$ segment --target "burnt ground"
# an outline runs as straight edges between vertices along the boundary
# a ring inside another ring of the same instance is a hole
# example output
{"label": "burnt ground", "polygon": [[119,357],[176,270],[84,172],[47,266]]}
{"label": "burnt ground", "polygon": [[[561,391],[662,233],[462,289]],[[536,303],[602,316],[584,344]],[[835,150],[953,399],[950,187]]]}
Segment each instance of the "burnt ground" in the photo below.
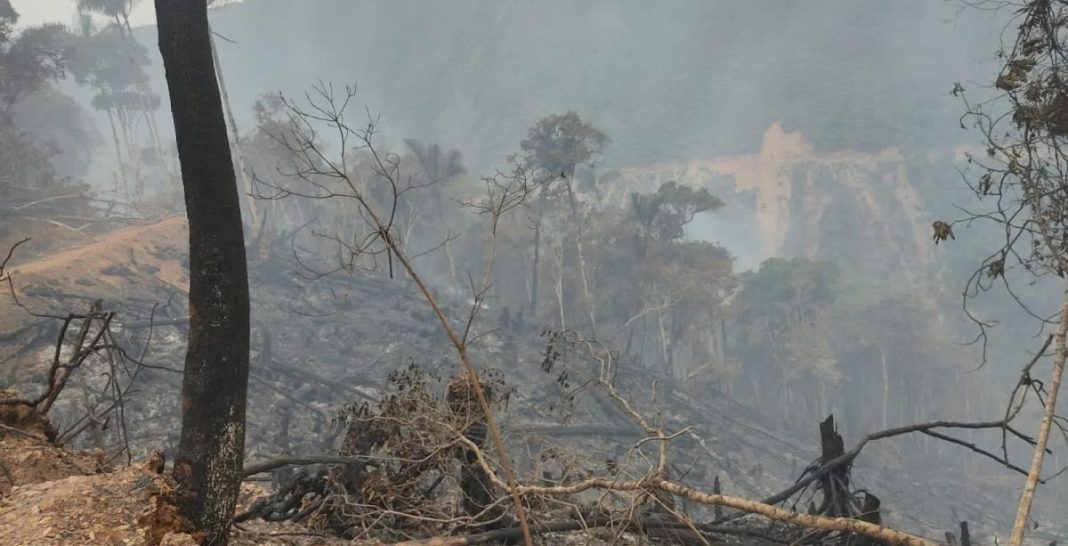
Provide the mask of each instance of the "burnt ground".
{"label": "burnt ground", "polygon": [[[286,255],[250,267],[253,308],[253,360],[249,399],[247,460],[253,462],[283,455],[334,454],[342,431],[331,422],[346,404],[377,398],[389,372],[415,364],[446,379],[459,368],[430,311],[407,280],[363,273],[307,279]],[[183,218],[172,217],[150,225],[129,227],[89,238],[74,238],[65,250],[17,254],[10,268],[19,304],[5,295],[0,300],[0,384],[29,396],[42,390],[60,326],[57,319],[33,315],[83,312],[96,299],[116,315],[113,327],[118,342],[143,363],[124,402],[124,429],[135,460],[156,448],[170,454],[177,444],[179,427],[177,407],[185,340],[186,234]],[[624,361],[618,371],[618,386],[648,415],[659,415],[668,429],[695,428],[672,445],[676,475],[695,486],[709,489],[718,476],[724,492],[757,499],[789,486],[819,452],[818,422],[803,430],[785,429],[760,411],[759,400],[732,400],[715,385],[675,382]],[[518,392],[500,418],[510,445],[518,452],[554,446],[570,451],[593,474],[639,439],[637,428],[597,394],[580,396],[572,406],[559,404],[564,396],[556,375],[541,371],[545,341],[540,326],[507,318],[491,304],[475,325],[480,336],[472,351],[478,367],[499,369]],[[1020,478],[992,464],[966,462],[970,455],[944,456],[936,466],[919,453],[920,443],[905,438],[868,446],[853,470],[854,483],[880,495],[886,524],[939,538],[963,519],[970,521],[974,540],[981,541],[1007,529]],[[88,361],[49,414],[61,436],[103,397],[105,362]],[[116,453],[118,426],[114,422],[71,439],[71,447]],[[463,298],[442,298],[452,317],[462,320],[469,310]],[[1054,512],[1037,515],[1047,533],[1065,532]],[[535,458],[521,470],[537,477],[544,471]],[[861,431],[844,431],[847,448],[860,437]],[[91,469],[74,465],[69,476],[86,477]],[[699,520],[702,510],[691,507]]]}

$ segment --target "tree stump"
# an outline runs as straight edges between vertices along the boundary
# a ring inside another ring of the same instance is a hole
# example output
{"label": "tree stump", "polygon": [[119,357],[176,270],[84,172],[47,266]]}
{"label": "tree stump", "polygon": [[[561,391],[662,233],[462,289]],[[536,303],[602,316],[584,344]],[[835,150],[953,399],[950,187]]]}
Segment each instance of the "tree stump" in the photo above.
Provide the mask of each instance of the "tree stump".
{"label": "tree stump", "polygon": [[[463,434],[465,438],[482,449],[486,446],[487,432],[486,418],[482,411],[475,391],[466,374],[461,374],[450,383],[446,398],[450,410],[464,422]],[[493,503],[492,482],[479,463],[475,451],[465,448],[461,456],[460,485],[463,496],[462,500],[464,513],[471,517],[478,515]],[[489,386],[483,384],[483,390],[488,399],[492,396]],[[483,514],[484,519],[491,514]]]}

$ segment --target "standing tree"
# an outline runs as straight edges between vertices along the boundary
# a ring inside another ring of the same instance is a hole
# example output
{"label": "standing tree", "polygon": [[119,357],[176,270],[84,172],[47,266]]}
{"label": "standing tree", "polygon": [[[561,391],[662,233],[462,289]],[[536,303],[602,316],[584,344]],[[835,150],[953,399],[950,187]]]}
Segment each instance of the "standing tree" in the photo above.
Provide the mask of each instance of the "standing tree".
{"label": "standing tree", "polygon": [[573,110],[564,114],[548,116],[540,120],[528,130],[528,136],[520,143],[529,165],[572,180],[577,166],[590,163],[594,157],[602,153],[610,140],[605,134],[583,119]]}
{"label": "standing tree", "polygon": [[[829,316],[834,299],[838,270],[834,266],[801,258],[771,258],[762,263],[757,271],[748,275],[731,303],[737,318],[732,343],[735,354],[748,364],[741,375],[752,384],[754,399],[779,399],[787,422],[824,413],[819,400],[826,397],[819,390],[838,382],[841,374],[829,343],[831,330]],[[808,383],[815,388],[815,392],[804,391],[803,399],[797,399],[798,383]],[[803,416],[798,408],[811,411]],[[815,403],[815,407],[805,407],[805,403]]]}
{"label": "standing tree", "polygon": [[190,231],[190,333],[182,389],[182,431],[173,473],[179,485],[178,504],[183,513],[204,533],[204,544],[225,544],[240,484],[245,435],[246,396],[249,366],[249,296],[241,216],[234,169],[213,62],[206,3],[202,0],[156,0],[159,42],[169,90]]}
{"label": "standing tree", "polygon": [[[633,265],[627,268],[628,273],[620,282],[631,296],[626,307],[627,317],[636,317],[636,326],[627,332],[626,354],[630,353],[636,333],[640,337],[638,346],[645,347],[645,338],[650,320],[654,321],[659,334],[659,359],[669,372],[677,372],[674,354],[686,344],[679,338],[684,330],[709,333],[715,330],[716,312],[734,282],[728,254],[716,245],[684,241],[687,226],[699,213],[718,210],[724,203],[705,188],[697,189],[671,181],[661,185],[655,193],[631,193],[630,205],[623,227],[629,234],[626,254]],[[641,356],[646,362],[658,360],[650,353]],[[605,273],[596,275],[603,284]],[[646,308],[658,311],[642,313]],[[710,322],[697,321],[698,316]]]}
{"label": "standing tree", "polygon": [[[129,27],[128,15],[134,3],[129,0],[79,0],[76,4],[79,11],[79,33],[73,41],[74,51],[70,69],[77,82],[88,85],[95,93],[91,103],[95,109],[105,112],[109,121],[118,164],[119,178],[128,199],[142,196],[145,182],[141,167],[141,157],[155,157],[161,177],[167,177],[170,171],[166,164],[155,122],[155,111],[160,107],[160,98],[151,90],[145,69],[150,63],[147,47],[138,43]],[[138,127],[147,127],[149,139],[148,147],[138,147]],[[100,29],[96,25],[97,15],[109,22]],[[128,174],[133,176],[134,187],[129,186]]]}
{"label": "standing tree", "polygon": [[[573,226],[577,229],[577,214],[572,184],[578,165],[591,163],[594,157],[602,153],[610,138],[571,110],[564,114],[545,117],[528,130],[528,134],[521,144],[528,167],[550,173],[539,192],[538,216],[535,223],[530,306],[536,318],[537,314],[539,283],[539,267],[542,226],[549,187],[556,180],[564,180],[567,185],[569,201],[571,206]],[[591,302],[586,284],[585,271],[582,271],[587,303]],[[584,270],[581,246],[578,250],[580,265]],[[591,309],[591,327],[594,326]]]}
{"label": "standing tree", "polygon": [[699,213],[718,210],[724,206],[721,200],[708,192],[707,188],[696,189],[671,181],[661,185],[656,193],[645,194],[631,193],[631,211],[634,222],[638,228],[636,247],[639,259],[644,259],[650,243],[653,239],[668,242],[680,240],[685,236],[685,228]]}

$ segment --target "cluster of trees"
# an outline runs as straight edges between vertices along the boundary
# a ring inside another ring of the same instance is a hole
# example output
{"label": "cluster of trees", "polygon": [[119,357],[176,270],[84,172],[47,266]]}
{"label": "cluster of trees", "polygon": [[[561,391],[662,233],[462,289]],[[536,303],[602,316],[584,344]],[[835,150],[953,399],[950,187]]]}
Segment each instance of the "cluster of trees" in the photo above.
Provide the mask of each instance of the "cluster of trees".
{"label": "cluster of trees", "polygon": [[64,201],[64,205],[85,207],[89,202],[89,191],[81,182],[104,140],[87,112],[79,104],[59,90],[58,81],[68,79],[92,90],[91,108],[107,115],[110,144],[114,152],[114,183],[108,195],[111,205],[137,206],[145,200],[147,190],[166,188],[164,182],[173,181],[174,168],[156,126],[155,115],[161,105],[160,96],[151,90],[145,68],[150,64],[148,49],[135,39],[128,17],[136,0],[77,0],[78,23],[71,28],[61,24],[49,24],[17,30],[18,15],[8,0],[0,0],[0,155],[0,191],[13,203],[33,201],[78,189],[79,199]]}
{"label": "cluster of trees", "polygon": [[741,286],[730,302],[731,318],[725,322],[728,358],[733,358],[735,379],[728,392],[737,399],[760,400],[778,421],[799,427],[833,411],[847,431],[862,431],[882,429],[904,423],[921,421],[933,415],[963,419],[976,419],[981,412],[974,398],[986,389],[983,372],[976,375],[972,351],[963,350],[940,320],[941,310],[915,293],[893,291],[872,299],[878,288],[864,285],[854,286],[847,267],[799,258],[766,260],[757,271],[742,274]]}
{"label": "cluster of trees", "polygon": [[137,0],[76,0],[79,24],[69,37],[71,53],[69,69],[75,81],[90,88],[93,93],[91,108],[106,115],[111,143],[115,156],[115,173],[118,197],[128,202],[139,202],[145,198],[146,188],[159,189],[168,181],[173,170],[157,129],[155,114],[161,106],[161,99],[150,87],[145,68],[150,64],[148,49],[136,40],[128,17]]}
{"label": "cluster of trees", "polygon": [[[777,357],[827,370],[834,366],[825,345],[810,345],[807,338],[818,334],[832,280],[827,267],[806,261],[770,262],[753,279],[734,275],[729,253],[717,245],[687,239],[686,226],[698,215],[724,205],[705,190],[669,182],[649,194],[636,193],[621,207],[600,200],[600,184],[619,180],[616,176],[595,176],[595,160],[609,139],[574,112],[544,118],[531,129],[510,172],[487,178],[482,200],[463,200],[472,180],[464,178],[459,154],[409,140],[407,153],[384,153],[374,146],[375,123],[356,129],[346,123],[343,108],[355,94],[349,87],[342,96],[326,85],[311,90],[306,107],[281,97],[257,106],[261,126],[238,152],[255,176],[260,202],[245,209],[260,208],[258,240],[269,249],[289,237],[299,257],[336,249],[336,270],[377,269],[408,278],[425,297],[458,355],[462,370],[452,381],[470,394],[481,432],[446,430],[449,445],[462,433],[460,452],[471,451],[462,483],[487,482],[509,492],[527,543],[532,543],[521,495],[567,495],[573,486],[529,486],[518,482],[492,417],[489,398],[467,352],[474,322],[485,308],[496,308],[509,327],[583,332],[573,339],[611,339],[629,358],[674,380],[694,374],[696,355],[705,356],[711,369],[726,360],[726,323],[736,308],[733,297],[752,304],[753,324],[785,310],[790,318],[774,324]],[[241,256],[237,241],[216,234],[237,232],[241,208],[232,195],[237,183],[220,175],[234,171],[220,136],[226,134],[218,95],[188,87],[195,80],[217,92],[209,72],[172,56],[195,45],[176,38],[172,21],[161,32],[186,187],[191,230],[191,265],[197,272],[190,289],[190,306],[219,314],[190,321],[191,339],[183,392],[183,440],[175,466],[186,508],[198,524],[217,534],[233,498],[228,491],[205,492],[203,488],[233,468],[243,405],[236,397],[209,394],[223,384],[235,391],[248,366],[229,343],[226,357],[207,357],[207,345],[247,334],[247,299],[238,298],[248,287],[234,285],[232,276],[245,276],[243,264],[223,263],[220,256]],[[757,503],[722,496],[710,497],[665,480],[667,433],[646,421],[612,386],[606,355],[599,382],[661,447],[657,469],[647,483],[701,502],[722,503],[799,522],[798,515]],[[474,300],[466,323],[453,317],[434,295],[455,276],[467,277]],[[436,254],[451,265],[431,288],[412,265],[425,248],[445,250]],[[812,524],[840,530],[862,529],[881,537],[882,529],[811,515]],[[483,214],[463,223],[444,207],[452,200]],[[340,151],[328,154],[319,134],[321,128],[337,131]],[[194,137],[191,128],[203,129],[196,140],[216,142],[211,155],[203,146],[183,145],[182,136]],[[580,488],[637,487],[593,478]],[[447,233],[432,218],[444,219],[459,229],[457,240]],[[478,284],[479,269],[466,264],[511,264],[511,268],[482,267],[486,280]],[[203,186],[208,163],[219,169],[210,188]],[[500,471],[485,465],[483,448],[492,449]],[[217,119],[205,119],[207,109],[189,109],[207,102],[216,107]],[[346,454],[358,460],[366,450]],[[193,15],[169,12],[180,20]],[[456,241],[455,255],[447,250]]]}
{"label": "cluster of trees", "polygon": [[52,83],[63,76],[68,52],[65,39],[66,31],[61,25],[48,25],[16,31],[18,15],[8,0],[0,0],[0,197],[10,200],[33,189],[49,190],[62,183],[52,167],[50,160],[59,153],[53,143],[39,141],[18,115],[20,107],[24,105],[36,94],[48,91]]}
{"label": "cluster of trees", "polygon": [[[484,304],[510,324],[579,331],[588,338],[609,341],[627,361],[669,379],[742,400],[760,400],[764,411],[790,425],[804,426],[841,407],[857,408],[838,419],[851,430],[866,430],[916,420],[928,414],[971,416],[970,391],[950,388],[963,382],[961,363],[969,357],[947,337],[936,336],[939,310],[915,294],[894,292],[843,267],[801,258],[768,260],[753,272],[736,272],[729,248],[687,236],[687,227],[698,214],[713,214],[726,204],[706,189],[668,181],[652,192],[631,194],[622,204],[603,199],[612,184],[622,184],[620,173],[597,169],[611,138],[573,111],[534,122],[511,160],[528,180],[526,203],[496,221],[492,248],[486,244],[486,216],[469,213],[484,184],[466,172],[461,151],[408,139],[402,151],[385,155],[407,186],[396,193],[366,147],[345,151],[345,167],[380,209],[391,211],[390,225],[399,243],[418,258],[434,285],[456,296],[470,295],[470,280],[493,253],[492,281]],[[255,104],[257,127],[241,143],[241,155],[256,192],[243,208],[259,212],[246,223],[258,256],[294,253],[312,274],[377,267],[389,256],[371,253],[372,260],[353,259],[368,233],[351,200],[328,198],[329,176],[311,172],[295,152],[293,137],[303,129],[302,121],[280,96],[265,96]],[[326,168],[312,157],[313,171]]]}

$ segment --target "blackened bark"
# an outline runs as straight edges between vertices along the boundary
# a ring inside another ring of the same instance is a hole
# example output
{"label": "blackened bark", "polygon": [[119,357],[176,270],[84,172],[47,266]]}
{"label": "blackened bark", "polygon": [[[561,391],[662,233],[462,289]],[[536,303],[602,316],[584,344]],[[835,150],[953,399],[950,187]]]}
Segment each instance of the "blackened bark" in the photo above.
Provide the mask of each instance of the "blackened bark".
{"label": "blackened bark", "polygon": [[[877,496],[865,491],[857,519],[878,525],[882,525],[881,511],[881,501]],[[851,540],[852,546],[886,546],[886,542],[866,536],[858,535]]]}
{"label": "blackened bark", "polygon": [[[717,495],[722,494],[720,478],[717,473],[714,479],[713,488],[713,493]],[[718,505],[714,505],[714,516],[716,520],[720,520],[724,517],[723,510],[722,506]]]}
{"label": "blackened bark", "polygon": [[203,544],[225,544],[240,484],[245,434],[246,397],[249,362],[249,298],[243,235],[236,181],[212,56],[205,0],[155,0],[161,53],[164,62],[182,174],[190,236],[189,338],[182,392],[182,431],[173,473],[178,484],[177,498],[180,509],[202,532]]}
{"label": "blackened bark", "polygon": [[[480,448],[485,448],[487,435],[486,420],[479,404],[475,393],[466,374],[461,374],[450,384],[447,395],[447,401],[452,412],[463,420],[466,426],[463,431],[465,437]],[[462,501],[464,513],[469,516],[474,517],[482,512],[494,502],[491,480],[478,461],[477,455],[471,449],[464,449],[461,456],[460,485],[463,496]],[[489,386],[482,385],[488,399],[492,396]],[[490,519],[495,514],[483,514],[482,519]]]}
{"label": "blackened bark", "polygon": [[[828,473],[821,481],[821,488],[824,498],[824,514],[836,517],[849,517],[848,503],[849,495],[849,468],[846,464]],[[833,414],[820,423],[821,453],[820,463],[825,464],[844,454],[844,444],[843,439],[837,431]]]}

